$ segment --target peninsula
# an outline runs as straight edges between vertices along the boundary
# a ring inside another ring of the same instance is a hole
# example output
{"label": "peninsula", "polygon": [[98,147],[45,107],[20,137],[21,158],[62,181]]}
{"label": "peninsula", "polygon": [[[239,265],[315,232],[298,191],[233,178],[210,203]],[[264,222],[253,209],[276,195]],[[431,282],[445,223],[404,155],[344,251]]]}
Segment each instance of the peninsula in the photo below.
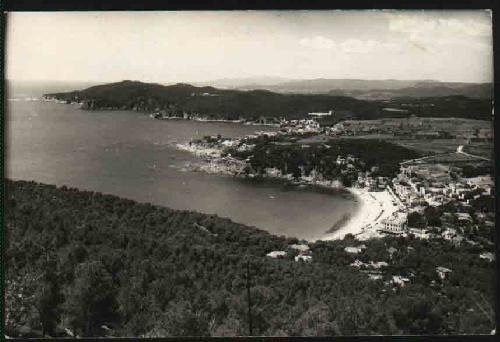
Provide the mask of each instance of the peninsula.
{"label": "peninsula", "polygon": [[277,93],[266,90],[238,90],[220,89],[208,86],[198,87],[183,83],[167,85],[126,80],[121,82],[100,85],[70,92],[45,94],[43,99],[71,103],[79,103],[84,110],[134,110],[154,114],[157,118],[167,117],[201,119],[216,119],[250,121],[263,123],[278,122],[282,119],[302,119],[307,117],[310,112],[327,112],[335,108],[333,121],[337,122],[343,119],[375,119],[387,117],[405,117],[412,114],[431,117],[458,117],[476,119],[489,119],[491,115],[491,99],[487,97],[483,98],[475,98],[456,95],[417,98],[397,97],[390,100],[362,100],[351,97],[331,94],[288,94]]}

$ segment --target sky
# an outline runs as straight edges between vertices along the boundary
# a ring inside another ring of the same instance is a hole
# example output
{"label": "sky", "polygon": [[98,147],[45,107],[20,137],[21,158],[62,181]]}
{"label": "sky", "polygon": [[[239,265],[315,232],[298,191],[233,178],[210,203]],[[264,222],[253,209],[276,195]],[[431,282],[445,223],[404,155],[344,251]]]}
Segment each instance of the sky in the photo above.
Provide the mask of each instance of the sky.
{"label": "sky", "polygon": [[233,11],[125,12],[19,12],[8,14],[6,37],[6,78],[13,80],[39,80],[112,82],[126,79],[163,83],[188,82],[203,82],[219,79],[269,76],[297,79],[330,78],[383,79],[429,79],[454,82],[490,82],[493,78],[493,59],[491,13],[485,10],[462,11],[311,11]]}

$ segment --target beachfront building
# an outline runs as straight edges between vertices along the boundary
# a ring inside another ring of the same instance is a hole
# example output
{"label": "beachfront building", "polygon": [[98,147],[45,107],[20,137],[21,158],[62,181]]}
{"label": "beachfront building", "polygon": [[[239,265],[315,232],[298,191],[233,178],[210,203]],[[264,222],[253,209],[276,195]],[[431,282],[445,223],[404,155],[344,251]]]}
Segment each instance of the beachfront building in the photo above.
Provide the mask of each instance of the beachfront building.
{"label": "beachfront building", "polygon": [[394,180],[393,181],[393,187],[394,191],[401,201],[406,202],[404,203],[409,204],[410,200],[416,196],[412,196],[413,194],[413,190],[411,186],[407,183],[401,181],[401,182]]}
{"label": "beachfront building", "polygon": [[403,212],[397,212],[393,213],[393,215],[387,218],[382,221],[382,230],[392,233],[401,233],[405,231],[407,227],[407,214]]}
{"label": "beachfront building", "polygon": [[377,180],[371,177],[366,177],[365,181],[365,185],[368,189],[368,191],[376,191],[378,189],[377,184]]}

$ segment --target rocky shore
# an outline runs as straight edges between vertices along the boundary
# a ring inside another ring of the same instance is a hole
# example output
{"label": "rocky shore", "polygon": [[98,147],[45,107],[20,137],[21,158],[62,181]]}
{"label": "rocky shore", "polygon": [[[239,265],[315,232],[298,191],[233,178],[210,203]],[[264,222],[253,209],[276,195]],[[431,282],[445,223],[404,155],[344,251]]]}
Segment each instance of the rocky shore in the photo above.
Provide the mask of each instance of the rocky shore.
{"label": "rocky shore", "polygon": [[[190,165],[189,170],[245,178],[258,178],[278,180],[292,185],[307,186],[336,191],[347,191],[354,196],[359,204],[357,211],[347,217],[343,217],[330,228],[320,240],[332,240],[343,239],[347,234],[351,234],[362,240],[369,238],[382,236],[377,230],[379,224],[398,209],[393,203],[394,199],[387,190],[379,192],[370,192],[363,188],[353,187],[345,188],[339,180],[324,180],[312,175],[295,178],[290,174],[282,174],[280,170],[273,168],[267,168],[263,174],[256,174],[251,171],[250,163],[224,154],[224,145],[218,143],[208,143],[204,141],[197,141],[181,144],[176,144],[177,148],[191,153],[204,159],[199,165]],[[229,147],[242,142],[238,140],[225,140],[224,144]]]}

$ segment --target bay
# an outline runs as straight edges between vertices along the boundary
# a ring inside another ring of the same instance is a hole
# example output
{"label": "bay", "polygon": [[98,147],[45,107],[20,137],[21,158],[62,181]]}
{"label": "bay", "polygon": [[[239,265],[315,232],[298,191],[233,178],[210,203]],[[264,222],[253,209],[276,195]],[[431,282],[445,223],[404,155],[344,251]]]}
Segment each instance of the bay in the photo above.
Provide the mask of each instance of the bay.
{"label": "bay", "polygon": [[60,186],[64,185],[121,196],[142,202],[148,202],[176,209],[192,210],[227,217],[237,222],[264,229],[274,234],[290,236],[312,240],[318,239],[338,221],[355,210],[356,204],[351,196],[344,194],[332,194],[305,189],[289,188],[276,183],[248,181],[226,176],[187,171],[186,165],[201,162],[197,157],[175,148],[175,144],[210,135],[237,137],[272,128],[234,123],[185,121],[181,120],[153,120],[147,114],[130,111],[84,111],[73,105],[39,101],[7,101],[6,134],[6,175],[12,179],[32,180]]}

